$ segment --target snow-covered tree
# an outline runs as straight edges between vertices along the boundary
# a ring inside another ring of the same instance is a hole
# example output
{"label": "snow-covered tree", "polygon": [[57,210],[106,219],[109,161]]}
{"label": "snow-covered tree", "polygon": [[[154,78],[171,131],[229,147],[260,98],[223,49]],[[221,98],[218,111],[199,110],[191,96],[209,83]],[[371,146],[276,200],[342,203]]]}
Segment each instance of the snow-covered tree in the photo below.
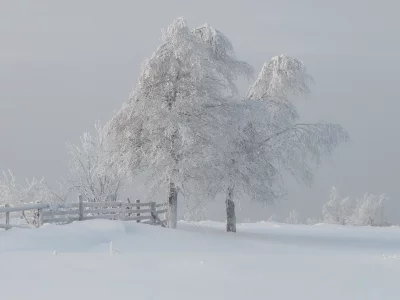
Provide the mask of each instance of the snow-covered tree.
{"label": "snow-covered tree", "polygon": [[309,225],[315,225],[323,222],[320,218],[316,218],[310,217],[306,219],[306,224]]}
{"label": "snow-covered tree", "polygon": [[115,160],[113,153],[112,143],[107,140],[104,128],[96,124],[94,134],[87,132],[81,136],[79,145],[67,143],[69,162],[68,184],[72,190],[82,195],[85,201],[93,202],[110,201],[117,201],[120,192],[123,186],[124,175]]}
{"label": "snow-covered tree", "polygon": [[305,96],[309,91],[308,84],[312,81],[302,62],[284,54],[273,58],[270,62],[264,65],[255,83],[250,87],[247,97],[240,105],[242,118],[231,127],[239,126],[239,130],[235,131],[234,139],[229,141],[229,146],[219,156],[214,154],[214,165],[222,166],[221,181],[222,190],[228,190],[228,195],[233,195],[237,198],[245,196],[267,203],[274,201],[284,195],[285,191],[282,179],[283,173],[288,173],[303,183],[310,184],[313,178],[312,173],[313,167],[321,163],[324,158],[330,155],[334,148],[349,138],[340,125],[321,122],[315,124],[299,123],[299,116],[291,100],[297,96]]}
{"label": "snow-covered tree", "polygon": [[346,225],[369,226],[381,226],[387,223],[384,217],[384,204],[388,199],[385,194],[375,195],[367,193],[362,198],[341,197],[334,186],[331,191],[330,199],[323,207],[323,214],[324,222],[336,224]]}
{"label": "snow-covered tree", "polygon": [[348,135],[340,125],[322,122],[313,124],[307,123],[298,123],[300,116],[291,100],[297,96],[306,96],[309,92],[308,85],[312,80],[302,62],[284,54],[273,58],[270,62],[264,65],[256,81],[249,91],[248,99],[262,102],[263,109],[258,110],[265,115],[257,120],[259,124],[257,129],[260,137],[257,141],[256,146],[267,150],[277,164],[296,178],[306,183],[312,182],[312,167],[321,163],[324,158],[330,155],[337,146],[348,139]]}
{"label": "snow-covered tree", "polygon": [[[64,194],[51,189],[44,180],[43,178],[40,180],[33,178],[30,180],[27,179],[24,184],[19,183],[15,175],[10,170],[7,172],[3,172],[3,177],[0,181],[0,205],[9,204],[15,206],[28,203],[47,203],[52,204],[65,201]],[[22,215],[28,223],[33,223],[35,219],[31,211],[27,215],[22,211]]]}
{"label": "snow-covered tree", "polygon": [[0,181],[0,204],[6,204],[16,205],[26,203],[40,202],[43,203],[55,203],[64,201],[64,198],[57,193],[49,187],[43,178],[40,180],[33,178],[30,180],[26,179],[25,185],[19,183],[14,173],[9,170],[8,172],[3,172],[3,177]]}
{"label": "snow-covered tree", "polygon": [[332,187],[330,195],[330,198],[328,202],[324,204],[323,209],[323,214],[324,222],[336,224],[343,224],[341,225],[349,224],[351,221],[352,215],[354,211],[354,203],[350,197],[342,198],[339,193],[335,187]]}
{"label": "snow-covered tree", "polygon": [[361,198],[356,200],[356,206],[352,217],[352,221],[354,225],[367,226],[380,226],[385,225],[386,221],[384,217],[384,204],[388,199],[385,194],[377,195],[367,193]]}
{"label": "snow-covered tree", "polygon": [[290,224],[299,224],[298,213],[294,210],[293,210],[288,214],[290,215],[286,218],[285,223]]}
{"label": "snow-covered tree", "polygon": [[138,82],[129,100],[109,123],[109,133],[117,141],[120,151],[118,156],[124,167],[134,175],[145,172],[148,176],[147,186],[153,189],[167,189],[169,227],[176,228],[178,191],[192,193],[196,190],[204,192],[209,181],[211,173],[206,171],[209,166],[209,157],[226,145],[226,141],[235,129],[227,127],[236,108],[228,106],[237,96],[237,89],[234,82],[239,75],[251,75],[252,70],[249,65],[235,59],[232,45],[224,35],[207,24],[191,31],[183,19],[179,18],[173,22],[163,34],[163,43],[143,64]]}
{"label": "snow-covered tree", "polygon": [[[8,173],[3,171],[3,178],[0,182],[0,198],[1,204],[13,204],[24,203],[26,194],[25,192],[26,188],[22,187],[16,180],[15,176],[9,169]],[[28,190],[30,189],[29,186],[33,186],[28,183]]]}

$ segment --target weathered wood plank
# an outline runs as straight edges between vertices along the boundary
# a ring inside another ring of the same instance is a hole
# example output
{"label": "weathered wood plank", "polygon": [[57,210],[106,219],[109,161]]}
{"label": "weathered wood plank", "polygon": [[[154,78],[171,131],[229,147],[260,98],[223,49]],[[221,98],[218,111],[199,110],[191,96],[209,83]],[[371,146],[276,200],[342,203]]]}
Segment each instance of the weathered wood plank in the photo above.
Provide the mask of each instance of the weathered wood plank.
{"label": "weathered wood plank", "polygon": [[84,212],[84,214],[93,213],[120,213],[122,211],[121,208],[98,208],[96,209],[86,209],[82,212]]}
{"label": "weathered wood plank", "polygon": [[148,220],[152,217],[149,215],[147,216],[129,216],[124,219],[127,221],[142,220]]}
{"label": "weathered wood plank", "polygon": [[69,223],[74,221],[78,221],[79,219],[79,217],[63,217],[59,218],[43,218],[43,223]]}
{"label": "weathered wood plank", "polygon": [[138,209],[140,210],[134,209],[126,209],[125,212],[128,213],[148,213],[152,211],[151,209]]}
{"label": "weathered wood plank", "polygon": [[62,209],[66,209],[79,208],[79,203],[73,202],[74,203],[70,202],[72,203],[63,203],[51,204],[49,205],[49,209],[53,210]]}
{"label": "weathered wood plank", "polygon": [[150,203],[122,203],[122,206],[125,207],[149,207],[150,205]]}
{"label": "weathered wood plank", "polygon": [[84,216],[84,220],[103,219],[115,220],[119,218],[119,215],[117,214],[105,214],[103,215],[88,216]]}
{"label": "weathered wood plank", "polygon": [[41,209],[48,208],[49,206],[49,204],[25,204],[27,205],[23,205],[12,207],[4,207],[0,208],[0,213],[14,212],[18,212],[30,210]]}
{"label": "weathered wood plank", "polygon": [[65,215],[79,215],[80,210],[74,209],[76,210],[65,210],[61,211],[57,210],[51,211],[46,210],[42,212],[43,216],[45,217],[49,217]]}
{"label": "weathered wood plank", "polygon": [[120,207],[122,203],[120,202],[83,202],[83,206],[84,208],[93,207]]}

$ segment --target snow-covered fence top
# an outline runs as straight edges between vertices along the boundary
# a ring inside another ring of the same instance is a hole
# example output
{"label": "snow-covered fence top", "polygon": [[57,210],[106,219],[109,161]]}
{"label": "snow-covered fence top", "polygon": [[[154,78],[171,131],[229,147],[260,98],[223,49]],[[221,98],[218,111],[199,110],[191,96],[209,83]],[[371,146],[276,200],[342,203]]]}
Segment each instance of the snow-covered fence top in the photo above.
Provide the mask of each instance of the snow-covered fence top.
{"label": "snow-covered fence top", "polygon": [[[135,203],[119,202],[83,202],[80,196],[78,203],[66,203],[54,205],[48,204],[27,204],[11,207],[7,204],[0,208],[0,214],[5,212],[5,224],[0,224],[0,228],[8,229],[14,227],[39,227],[45,223],[65,224],[69,222],[96,219],[104,219],[142,222],[148,224],[165,226],[165,215],[167,211],[165,203],[161,204],[157,204],[154,202],[142,203],[137,199]],[[10,223],[10,213],[19,212],[25,217],[25,212],[33,212],[33,222],[21,225]]]}

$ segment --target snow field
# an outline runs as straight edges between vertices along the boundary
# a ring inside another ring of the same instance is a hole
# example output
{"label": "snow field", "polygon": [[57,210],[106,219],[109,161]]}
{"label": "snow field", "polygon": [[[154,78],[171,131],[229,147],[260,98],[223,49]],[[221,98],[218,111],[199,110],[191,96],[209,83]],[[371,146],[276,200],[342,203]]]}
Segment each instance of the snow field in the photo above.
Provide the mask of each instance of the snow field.
{"label": "snow field", "polygon": [[[59,226],[48,224],[38,229],[12,229],[8,231],[0,231],[0,294],[2,299],[100,299],[254,299],[399,299],[400,287],[398,280],[400,273],[400,228],[395,228],[344,227],[331,225],[288,225],[272,223],[238,224],[238,234],[228,234],[224,232],[224,224],[210,221],[197,223],[180,222],[177,231],[129,222],[94,220]],[[110,242],[115,253],[110,255]]]}

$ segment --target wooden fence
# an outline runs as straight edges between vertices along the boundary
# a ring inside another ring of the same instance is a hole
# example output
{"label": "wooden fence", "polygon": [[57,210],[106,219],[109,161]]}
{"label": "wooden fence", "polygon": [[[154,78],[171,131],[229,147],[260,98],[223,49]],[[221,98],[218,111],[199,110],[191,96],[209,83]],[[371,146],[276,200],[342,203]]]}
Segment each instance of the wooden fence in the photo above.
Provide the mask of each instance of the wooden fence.
{"label": "wooden fence", "polygon": [[[104,219],[141,222],[146,224],[166,226],[166,203],[160,204],[153,202],[143,203],[138,200],[134,203],[126,202],[84,202],[80,195],[77,203],[64,203],[55,205],[47,204],[26,204],[12,207],[7,204],[0,208],[0,213],[5,214],[5,223],[0,223],[0,228],[9,229],[13,227],[41,227],[44,223],[65,224],[70,223],[74,221],[78,221],[96,219]],[[31,224],[17,225],[10,223],[10,213],[20,212],[24,216],[26,211],[33,212],[33,219]]]}

